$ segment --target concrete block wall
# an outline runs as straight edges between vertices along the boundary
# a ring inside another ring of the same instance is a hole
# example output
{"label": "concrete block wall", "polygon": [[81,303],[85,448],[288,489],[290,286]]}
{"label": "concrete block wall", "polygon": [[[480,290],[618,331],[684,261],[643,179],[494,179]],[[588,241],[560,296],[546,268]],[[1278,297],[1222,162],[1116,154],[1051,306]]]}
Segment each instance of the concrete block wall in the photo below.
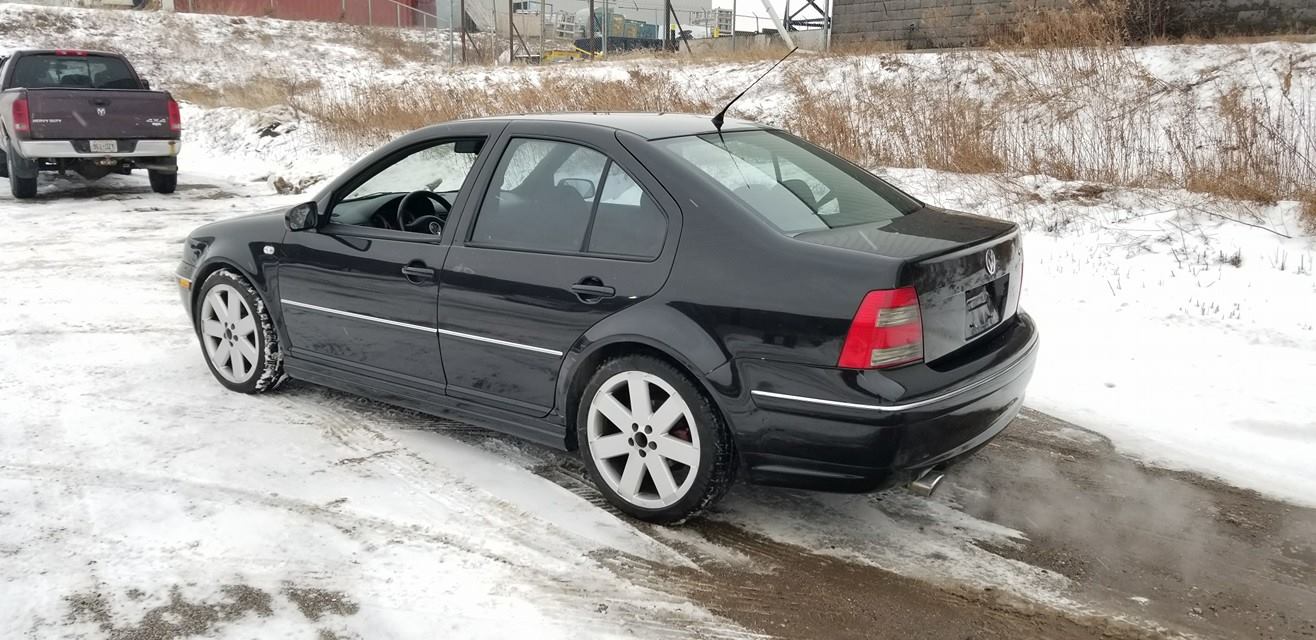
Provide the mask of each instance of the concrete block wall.
{"label": "concrete block wall", "polygon": [[[833,42],[840,44],[866,41],[885,42],[908,48],[928,48],[971,45],[982,42],[1006,25],[1023,19],[1037,9],[1063,9],[1076,0],[834,0]],[[1239,33],[1252,34],[1316,30],[1316,0],[1164,0],[1167,33]]]}

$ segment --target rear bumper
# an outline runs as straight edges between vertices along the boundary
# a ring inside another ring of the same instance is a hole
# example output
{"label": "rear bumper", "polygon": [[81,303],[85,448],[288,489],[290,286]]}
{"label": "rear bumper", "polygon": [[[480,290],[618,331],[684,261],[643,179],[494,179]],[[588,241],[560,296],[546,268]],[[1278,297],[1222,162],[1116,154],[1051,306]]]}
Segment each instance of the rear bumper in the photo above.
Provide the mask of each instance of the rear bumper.
{"label": "rear bumper", "polygon": [[148,140],[136,140],[132,150],[112,153],[92,153],[88,151],[80,151],[72,140],[15,140],[20,156],[31,159],[80,158],[92,159],[107,158],[150,158],[176,156],[181,149],[181,141],[174,139],[152,139]]}
{"label": "rear bumper", "polygon": [[1006,428],[1019,411],[1036,361],[1039,342],[1034,323],[1022,312],[1007,330],[989,340],[990,347],[942,372],[922,364],[882,374],[758,361],[739,362],[738,369],[751,399],[743,411],[728,413],[750,482],[831,491],[861,492],[878,490],[907,482],[928,469],[945,467],[976,451]]}

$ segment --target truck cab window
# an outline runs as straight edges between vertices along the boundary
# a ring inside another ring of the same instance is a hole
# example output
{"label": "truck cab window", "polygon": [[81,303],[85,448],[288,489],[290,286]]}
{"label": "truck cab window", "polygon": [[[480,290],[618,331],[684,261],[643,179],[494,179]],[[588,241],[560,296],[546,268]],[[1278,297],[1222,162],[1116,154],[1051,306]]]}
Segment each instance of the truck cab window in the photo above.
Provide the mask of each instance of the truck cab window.
{"label": "truck cab window", "polygon": [[117,58],[94,55],[72,55],[38,54],[22,56],[16,60],[11,87],[36,88],[64,87],[69,88],[133,89],[143,89],[140,82],[125,62]]}

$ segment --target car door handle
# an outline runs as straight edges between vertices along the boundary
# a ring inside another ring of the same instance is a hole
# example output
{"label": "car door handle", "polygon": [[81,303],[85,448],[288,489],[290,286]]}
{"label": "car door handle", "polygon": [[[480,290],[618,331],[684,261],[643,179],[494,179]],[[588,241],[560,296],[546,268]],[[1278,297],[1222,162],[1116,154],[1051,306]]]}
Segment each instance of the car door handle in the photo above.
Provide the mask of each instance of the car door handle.
{"label": "car door handle", "polygon": [[577,298],[586,303],[595,303],[603,299],[614,297],[616,293],[615,288],[609,286],[580,283],[570,286],[571,291],[575,294]]}
{"label": "car door handle", "polygon": [[429,283],[434,281],[436,274],[434,269],[422,266],[407,265],[402,267],[401,272],[407,280],[413,284],[421,285]]}

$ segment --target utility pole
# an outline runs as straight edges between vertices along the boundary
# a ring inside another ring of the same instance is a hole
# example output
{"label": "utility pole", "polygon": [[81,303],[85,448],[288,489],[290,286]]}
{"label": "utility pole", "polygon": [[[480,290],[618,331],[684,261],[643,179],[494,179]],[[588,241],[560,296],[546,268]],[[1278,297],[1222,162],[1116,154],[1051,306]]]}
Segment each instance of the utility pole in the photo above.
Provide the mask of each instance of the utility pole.
{"label": "utility pole", "polygon": [[672,12],[671,0],[664,0],[663,40],[665,50],[671,50],[671,23],[671,10]]}
{"label": "utility pole", "polygon": [[461,39],[461,49],[462,53],[461,58],[463,65],[467,63],[467,56],[466,51],[467,47],[466,28],[466,23],[465,0],[460,0],[460,13],[459,18],[461,25],[460,29]]}
{"label": "utility pole", "polygon": [[589,0],[588,7],[588,24],[589,22],[587,33],[589,46],[591,54],[591,60],[593,60],[595,56],[594,44],[595,30],[595,7],[594,0]]}
{"label": "utility pole", "polygon": [[795,48],[793,39],[785,27],[782,21],[778,15],[770,0],[762,0],[762,4],[767,11],[785,44],[788,49]]}
{"label": "utility pole", "polygon": [[515,25],[515,15],[514,6],[516,0],[508,0],[509,12],[508,18],[509,20],[509,66],[515,64],[515,40],[514,42],[516,28]]}
{"label": "utility pole", "polygon": [[608,0],[603,0],[604,18],[603,18],[601,46],[602,50],[602,56],[606,59],[608,52],[608,40],[611,22],[611,15],[609,11],[609,7]]}

